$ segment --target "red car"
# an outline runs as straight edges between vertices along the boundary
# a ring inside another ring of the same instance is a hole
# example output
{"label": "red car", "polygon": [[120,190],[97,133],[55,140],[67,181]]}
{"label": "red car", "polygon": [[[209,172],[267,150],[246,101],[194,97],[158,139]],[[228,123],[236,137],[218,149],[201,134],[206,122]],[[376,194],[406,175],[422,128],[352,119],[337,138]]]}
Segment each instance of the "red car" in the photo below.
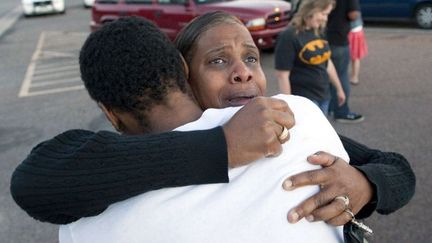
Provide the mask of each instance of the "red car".
{"label": "red car", "polygon": [[98,28],[103,24],[114,20],[122,16],[141,16],[153,21],[173,40],[184,25],[185,25],[195,17],[211,11],[221,10],[232,14],[240,18],[249,30],[255,42],[260,49],[268,49],[274,46],[277,36],[287,25],[291,16],[291,7],[290,3],[279,0],[96,0],[92,9],[92,13],[91,30],[93,31]]}

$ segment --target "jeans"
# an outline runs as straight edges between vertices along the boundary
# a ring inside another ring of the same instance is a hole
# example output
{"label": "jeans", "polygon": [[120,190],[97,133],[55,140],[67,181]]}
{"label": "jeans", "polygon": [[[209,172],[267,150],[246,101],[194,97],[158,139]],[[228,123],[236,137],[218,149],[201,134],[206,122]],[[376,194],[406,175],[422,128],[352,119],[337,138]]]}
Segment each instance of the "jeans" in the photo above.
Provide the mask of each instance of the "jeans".
{"label": "jeans", "polygon": [[347,116],[350,112],[349,106],[348,105],[351,88],[349,80],[349,73],[350,55],[349,46],[340,46],[330,45],[331,50],[332,54],[331,55],[331,59],[335,67],[343,89],[345,93],[346,99],[345,103],[339,107],[338,104],[338,97],[335,89],[332,84],[330,86],[331,98],[329,106],[329,111],[333,112],[335,118],[343,117]]}
{"label": "jeans", "polygon": [[330,100],[326,100],[322,101],[310,100],[314,103],[319,107],[324,114],[325,115],[327,116],[329,108]]}

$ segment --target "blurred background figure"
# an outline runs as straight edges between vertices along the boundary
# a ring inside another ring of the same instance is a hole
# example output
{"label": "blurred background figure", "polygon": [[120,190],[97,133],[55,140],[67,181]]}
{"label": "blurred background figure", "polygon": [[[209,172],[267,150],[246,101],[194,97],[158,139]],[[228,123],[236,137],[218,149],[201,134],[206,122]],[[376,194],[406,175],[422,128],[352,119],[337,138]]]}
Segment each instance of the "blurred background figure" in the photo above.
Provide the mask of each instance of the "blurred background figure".
{"label": "blurred background figure", "polygon": [[292,1],[288,1],[291,3],[292,15],[293,16],[298,10],[301,0],[290,0]]}
{"label": "blurred background figure", "polygon": [[368,53],[367,43],[363,28],[363,21],[360,13],[356,20],[351,22],[351,29],[348,35],[349,44],[350,48],[351,64],[350,80],[351,84],[356,85],[359,83],[360,62]]}
{"label": "blurred background figure", "polygon": [[341,106],[339,107],[337,91],[334,87],[330,87],[331,97],[329,108],[329,112],[333,114],[335,121],[343,123],[357,123],[363,121],[364,119],[363,115],[352,112],[349,106],[349,100],[351,88],[351,85],[349,81],[349,74],[350,52],[349,47],[348,34],[350,31],[350,22],[356,19],[360,13],[360,6],[358,0],[336,0],[336,6],[329,16],[327,26],[327,38],[330,45],[331,53],[331,59],[334,65],[346,96],[346,102]]}
{"label": "blurred background figure", "polygon": [[279,35],[275,51],[275,73],[278,81],[280,92],[286,94],[292,94],[305,97],[313,101],[327,116],[330,100],[330,83],[336,89],[339,107],[345,102],[345,94],[335,68],[330,58],[331,54],[330,48],[328,43],[324,36],[324,32],[328,17],[335,4],[335,0],[303,0],[293,18],[289,27]]}

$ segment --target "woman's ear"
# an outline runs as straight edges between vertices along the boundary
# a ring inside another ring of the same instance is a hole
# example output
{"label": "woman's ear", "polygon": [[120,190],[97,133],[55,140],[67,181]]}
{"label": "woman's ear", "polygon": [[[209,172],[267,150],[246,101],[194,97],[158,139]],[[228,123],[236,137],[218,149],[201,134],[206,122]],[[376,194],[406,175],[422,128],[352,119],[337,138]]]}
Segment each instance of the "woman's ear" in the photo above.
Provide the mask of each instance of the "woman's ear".
{"label": "woman's ear", "polygon": [[100,102],[97,102],[98,105],[112,125],[118,132],[122,132],[120,128],[122,126],[120,125],[121,121],[120,120],[112,109],[107,108],[105,105]]}

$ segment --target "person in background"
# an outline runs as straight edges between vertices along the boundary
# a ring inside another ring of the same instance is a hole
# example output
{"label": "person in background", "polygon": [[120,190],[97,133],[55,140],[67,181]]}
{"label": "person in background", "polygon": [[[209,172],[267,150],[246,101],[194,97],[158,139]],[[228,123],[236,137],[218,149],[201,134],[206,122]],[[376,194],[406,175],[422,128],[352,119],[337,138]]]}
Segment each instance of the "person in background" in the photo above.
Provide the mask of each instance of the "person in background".
{"label": "person in background", "polygon": [[337,122],[346,123],[358,123],[364,121],[364,116],[351,111],[349,105],[351,89],[349,78],[349,72],[350,54],[348,38],[348,34],[350,30],[350,22],[354,20],[358,17],[360,9],[358,0],[336,0],[336,5],[334,10],[329,15],[326,34],[332,54],[331,59],[335,67],[345,93],[346,99],[345,103],[341,106],[339,106],[339,97],[337,91],[334,87],[330,87],[331,94],[331,98],[329,107],[329,111]]}
{"label": "person in background", "polygon": [[334,0],[303,0],[297,12],[292,19],[290,27],[279,35],[275,51],[275,63],[276,75],[281,93],[299,95],[307,98],[314,102],[322,111],[327,116],[330,100],[330,82],[337,91],[338,103],[340,107],[345,101],[345,95],[334,66],[330,58],[331,54],[330,48],[323,35],[328,16],[334,7]]}
{"label": "person in background", "polygon": [[289,1],[291,4],[291,12],[293,16],[298,10],[299,6],[301,2],[301,0],[293,0]]}
{"label": "person in background", "polygon": [[363,27],[363,22],[360,13],[355,20],[351,22],[351,29],[348,35],[350,49],[351,63],[351,67],[350,80],[351,84],[355,85],[359,84],[359,76],[361,64],[361,60],[368,54],[368,50],[367,43]]}

